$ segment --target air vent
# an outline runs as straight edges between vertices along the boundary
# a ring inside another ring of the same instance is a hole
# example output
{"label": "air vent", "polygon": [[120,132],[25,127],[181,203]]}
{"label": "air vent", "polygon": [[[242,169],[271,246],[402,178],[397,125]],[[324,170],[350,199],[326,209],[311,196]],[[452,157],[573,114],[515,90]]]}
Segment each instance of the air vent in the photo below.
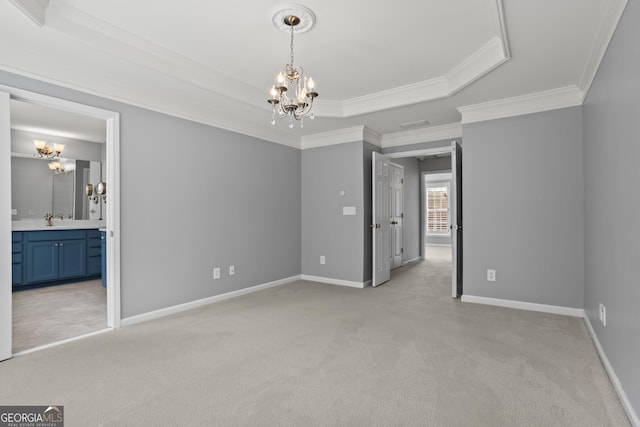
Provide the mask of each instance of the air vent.
{"label": "air vent", "polygon": [[402,128],[413,128],[417,127],[428,126],[430,123],[425,119],[416,121],[410,122],[408,122],[400,124],[401,129]]}

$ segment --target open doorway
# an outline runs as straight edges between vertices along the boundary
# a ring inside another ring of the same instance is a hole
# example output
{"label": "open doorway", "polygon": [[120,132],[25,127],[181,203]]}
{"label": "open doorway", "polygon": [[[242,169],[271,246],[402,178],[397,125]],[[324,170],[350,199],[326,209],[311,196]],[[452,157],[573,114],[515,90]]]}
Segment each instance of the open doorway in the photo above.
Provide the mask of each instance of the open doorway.
{"label": "open doorway", "polygon": [[[382,237],[390,235],[393,225],[393,218],[383,213],[392,211],[379,203],[392,197],[376,192],[387,187],[384,182],[378,183],[376,177],[380,178],[385,175],[385,165],[400,164],[404,169],[404,182],[402,198],[404,205],[402,221],[404,231],[403,244],[405,253],[403,264],[413,263],[421,259],[423,264],[434,261],[447,263],[451,278],[451,296],[456,297],[462,293],[461,209],[461,172],[461,161],[453,165],[454,159],[461,160],[461,146],[454,140],[450,147],[391,153],[384,155],[374,154],[373,179],[373,200],[372,209],[374,214],[372,227],[373,231],[373,285],[377,286],[390,277],[384,270],[385,265],[393,266],[393,250],[387,250]],[[426,189],[430,187],[437,190],[432,191],[431,197],[432,207],[428,207],[429,194]],[[434,186],[428,185],[427,175],[437,179]],[[384,250],[389,254],[389,259],[385,263]]]}
{"label": "open doorway", "polygon": [[[11,189],[12,225],[12,275],[12,353],[17,353],[107,328],[107,304],[106,287],[102,286],[102,250],[100,230],[106,227],[106,214],[103,197],[89,198],[86,193],[87,186],[105,182],[106,150],[106,125],[104,120],[14,99],[10,101],[11,129]],[[54,152],[47,154],[47,147],[53,148]],[[46,147],[38,152],[38,145]]]}
{"label": "open doorway", "polygon": [[[451,191],[451,174],[450,169],[440,170],[436,172],[430,172],[431,164],[437,162],[442,163],[438,157],[421,160],[422,201],[421,206],[422,213],[423,253],[423,258],[427,260],[439,260],[452,262],[451,231],[451,211],[450,207]],[[445,160],[450,164],[451,156],[446,156]]]}
{"label": "open doorway", "polygon": [[[4,93],[2,115],[3,128],[0,143],[10,166],[10,177],[3,188],[2,206],[11,205],[11,220],[2,222],[2,227],[8,227],[12,242],[10,254],[0,253],[0,262],[11,265],[11,281],[2,281],[0,291],[7,302],[2,306],[10,316],[1,317],[2,358],[118,327],[120,323],[119,256],[119,185],[117,160],[119,148],[119,118],[117,113],[9,87],[0,87],[0,94]],[[107,204],[106,183],[109,183],[109,200]],[[88,192],[87,180],[93,185]]]}

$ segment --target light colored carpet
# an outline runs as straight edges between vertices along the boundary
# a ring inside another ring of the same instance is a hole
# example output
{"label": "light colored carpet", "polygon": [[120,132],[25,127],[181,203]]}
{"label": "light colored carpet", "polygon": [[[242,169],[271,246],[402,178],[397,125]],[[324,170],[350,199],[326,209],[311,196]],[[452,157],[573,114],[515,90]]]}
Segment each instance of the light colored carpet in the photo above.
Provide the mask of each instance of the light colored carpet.
{"label": "light colored carpet", "polygon": [[424,258],[428,260],[442,260],[451,262],[452,258],[452,249],[451,245],[425,245]]}
{"label": "light colored carpet", "polygon": [[0,401],[4,404],[64,404],[67,426],[163,426],[167,425],[260,426],[619,426],[629,425],[581,319],[465,303],[449,298],[450,264],[444,261],[417,262],[394,271],[392,281],[377,288],[358,289],[301,281],[26,355],[0,363]]}
{"label": "light colored carpet", "polygon": [[107,312],[106,289],[101,286],[101,279],[20,291],[12,293],[12,349],[14,353],[86,334],[107,328]]}

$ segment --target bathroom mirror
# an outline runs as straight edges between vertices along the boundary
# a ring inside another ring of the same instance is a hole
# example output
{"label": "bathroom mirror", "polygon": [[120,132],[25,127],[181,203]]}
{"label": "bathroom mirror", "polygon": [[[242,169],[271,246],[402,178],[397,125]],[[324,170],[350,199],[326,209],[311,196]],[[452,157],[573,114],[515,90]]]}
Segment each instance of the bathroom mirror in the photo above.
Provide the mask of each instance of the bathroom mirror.
{"label": "bathroom mirror", "polygon": [[11,162],[13,220],[36,219],[43,219],[46,213],[61,215],[66,219],[89,219],[84,188],[85,175],[88,176],[89,162],[70,159],[55,159],[63,166],[56,171],[50,167],[51,160],[45,160],[27,156],[12,155]]}

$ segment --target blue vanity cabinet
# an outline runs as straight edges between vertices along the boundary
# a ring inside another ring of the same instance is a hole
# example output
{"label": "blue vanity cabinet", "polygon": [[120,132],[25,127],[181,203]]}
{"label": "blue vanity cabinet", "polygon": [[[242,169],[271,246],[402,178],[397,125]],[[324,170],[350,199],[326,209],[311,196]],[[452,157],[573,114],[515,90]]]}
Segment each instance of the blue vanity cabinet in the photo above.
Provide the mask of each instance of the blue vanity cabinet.
{"label": "blue vanity cabinet", "polygon": [[34,242],[26,242],[25,246],[26,252],[26,271],[25,284],[45,281],[58,280],[58,241],[36,241]]}
{"label": "blue vanity cabinet", "polygon": [[100,231],[101,247],[101,272],[102,286],[105,287],[107,286],[107,278],[106,265],[107,261],[106,242],[106,231]]}
{"label": "blue vanity cabinet", "polygon": [[51,231],[32,231],[24,232],[23,245],[25,255],[24,264],[24,270],[25,274],[23,284],[25,285],[43,282],[52,282],[83,277],[87,276],[87,230],[53,230]]}
{"label": "blue vanity cabinet", "polygon": [[58,278],[61,279],[73,278],[85,276],[87,272],[87,262],[86,258],[87,252],[87,243],[86,239],[75,239],[73,240],[60,240],[58,246],[58,261],[59,271]]}
{"label": "blue vanity cabinet", "polygon": [[87,230],[87,275],[92,276],[97,276],[101,274],[101,233],[96,229],[92,230]]}
{"label": "blue vanity cabinet", "polygon": [[12,286],[20,286],[23,281],[23,260],[22,237],[23,232],[13,232],[12,235]]}

